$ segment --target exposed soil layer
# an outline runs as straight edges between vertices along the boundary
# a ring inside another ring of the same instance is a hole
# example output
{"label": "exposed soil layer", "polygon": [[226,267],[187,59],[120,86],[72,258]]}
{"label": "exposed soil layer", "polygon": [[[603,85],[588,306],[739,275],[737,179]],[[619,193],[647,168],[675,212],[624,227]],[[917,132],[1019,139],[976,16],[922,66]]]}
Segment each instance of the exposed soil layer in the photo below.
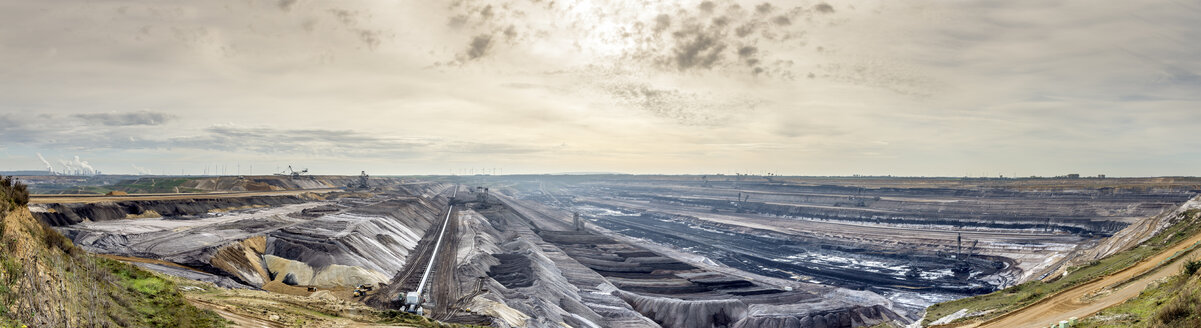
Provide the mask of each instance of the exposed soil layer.
{"label": "exposed soil layer", "polygon": [[35,205],[35,216],[44,222],[52,226],[66,226],[80,223],[85,221],[107,221],[124,219],[134,216],[139,216],[152,212],[166,218],[204,215],[213,210],[260,207],[274,207],[290,204],[299,204],[309,200],[298,196],[267,196],[261,197],[226,198],[207,198],[201,197],[185,200],[148,200],[93,203],[60,203],[41,205]]}
{"label": "exposed soil layer", "polygon": [[515,288],[528,287],[533,285],[533,271],[528,257],[518,254],[493,254],[500,263],[489,268],[488,275],[506,288]]}

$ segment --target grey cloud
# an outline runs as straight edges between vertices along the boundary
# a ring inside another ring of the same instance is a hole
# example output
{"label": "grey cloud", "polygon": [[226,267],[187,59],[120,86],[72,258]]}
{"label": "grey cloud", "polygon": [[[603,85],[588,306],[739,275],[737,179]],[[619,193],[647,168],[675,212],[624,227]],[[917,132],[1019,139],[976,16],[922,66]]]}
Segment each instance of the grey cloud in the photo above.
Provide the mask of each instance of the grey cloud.
{"label": "grey cloud", "polygon": [[310,129],[278,129],[262,127],[247,127],[227,126],[214,126],[204,129],[204,135],[185,138],[178,138],[161,141],[159,147],[218,150],[223,151],[249,151],[263,153],[315,153],[331,155],[357,155],[380,152],[391,156],[413,154],[418,148],[427,147],[433,144],[431,140],[415,139],[403,139],[383,138],[348,130]]}
{"label": "grey cloud", "polygon": [[827,76],[831,79],[847,83],[885,89],[905,95],[925,97],[933,95],[935,90],[941,89],[940,82],[922,74],[914,68],[895,62],[888,61],[880,58],[860,58],[850,57],[831,63],[820,65],[824,72],[823,77]]}
{"label": "grey cloud", "polygon": [[204,130],[205,134],[199,137],[172,139],[164,143],[165,147],[204,149],[227,151],[249,151],[262,153],[311,154],[335,157],[405,158],[440,153],[530,154],[542,151],[544,149],[511,144],[448,140],[433,138],[387,138],[351,130],[323,129],[279,129],[264,127],[248,127],[223,125],[209,127]]}
{"label": "grey cloud", "polygon": [[744,24],[740,26],[735,30],[735,34],[739,37],[745,37],[754,33],[756,28],[756,23],[750,23]]}
{"label": "grey cloud", "polygon": [[35,127],[31,127],[29,123],[23,121],[11,114],[0,114],[0,139],[4,139],[6,144],[19,143],[27,143],[41,139],[41,132]]}
{"label": "grey cloud", "polygon": [[457,15],[451,16],[448,20],[447,25],[452,28],[461,28],[466,25],[468,20],[468,16],[464,15]]}
{"label": "grey cloud", "polygon": [[509,25],[503,32],[503,33],[505,37],[506,41],[511,41],[515,40],[518,34],[514,25]]}
{"label": "grey cloud", "polygon": [[345,27],[349,33],[353,34],[368,50],[374,50],[382,43],[384,39],[393,36],[391,33],[380,30],[373,30],[360,27],[360,20],[365,16],[369,16],[358,11],[354,11],[340,8],[328,9],[326,12],[331,15]]}
{"label": "grey cloud", "polygon": [[495,154],[527,154],[542,151],[541,148],[499,143],[486,143],[428,138],[383,137],[353,130],[311,128],[297,129],[284,129],[230,125],[215,125],[190,133],[177,131],[166,137],[143,130],[124,129],[120,126],[103,125],[96,127],[68,125],[60,122],[51,127],[38,125],[38,120],[7,115],[0,115],[0,138],[14,144],[25,144],[45,149],[100,150],[204,150],[228,152],[270,154],[300,154],[329,157],[374,158],[408,158],[433,154],[469,152]]}
{"label": "grey cloud", "polygon": [[474,37],[470,43],[466,53],[467,57],[467,60],[474,60],[486,55],[492,44],[492,35],[488,34],[481,34]]}
{"label": "grey cloud", "polygon": [[382,32],[378,31],[370,30],[360,29],[355,31],[358,37],[368,48],[373,50],[379,46],[382,41]]}
{"label": "grey cloud", "polygon": [[300,1],[298,0],[280,0],[277,4],[279,8],[285,11],[289,11]]}
{"label": "grey cloud", "polygon": [[357,23],[357,13],[344,9],[330,9],[326,12],[333,16],[337,19],[343,24],[349,27],[354,27]]}
{"label": "grey cloud", "polygon": [[[735,67],[733,72],[777,76],[790,75],[777,68],[764,67],[754,72],[760,62],[774,60],[777,51],[786,51],[796,45],[782,43],[804,37],[806,28],[816,25],[828,26],[828,22],[797,19],[810,11],[811,5],[785,7],[765,2],[745,8],[730,0],[704,0],[691,9],[677,5],[646,16],[625,12],[599,9],[602,5],[533,6],[529,3],[508,1],[464,0],[449,4],[448,24],[468,38],[468,46],[455,54],[455,59],[449,62],[461,65],[493,54],[498,42],[519,49],[523,46],[543,42],[565,42],[554,38],[569,35],[568,48],[583,54],[591,50],[589,44],[579,40],[595,38],[606,44],[632,44],[622,48],[618,58],[625,65],[640,65],[646,68],[679,72]],[[747,55],[738,53],[739,45],[758,44],[754,60],[747,62]],[[594,27],[614,24],[622,27],[615,31]],[[563,17],[563,20],[530,20],[537,17]],[[748,65],[728,66],[734,58]]]}
{"label": "grey cloud", "polygon": [[727,47],[719,35],[710,34],[704,31],[690,30],[684,30],[674,33],[676,41],[675,47],[673,51],[674,55],[671,62],[677,70],[682,71],[694,68],[699,68],[710,69],[722,59],[722,52]]}
{"label": "grey cloud", "polygon": [[746,57],[753,56],[758,50],[757,48],[750,46],[745,46],[740,48],[739,47],[738,53],[740,57]]}
{"label": "grey cloud", "polygon": [[630,78],[628,72],[610,71],[600,76],[590,74],[580,75],[580,80],[603,80],[593,85],[605,92],[618,104],[638,109],[660,118],[668,119],[684,126],[712,126],[730,123],[743,113],[754,111],[764,101],[744,96],[738,96],[727,98],[716,98],[710,95],[679,89],[656,86],[640,80]]}
{"label": "grey cloud", "polygon": [[721,17],[717,17],[712,20],[712,24],[715,26],[724,27],[729,24],[730,21],[728,17],[722,16]]}
{"label": "grey cloud", "polygon": [[314,31],[318,22],[319,21],[313,18],[306,18],[301,22],[301,26],[303,30],[310,33]]}
{"label": "grey cloud", "polygon": [[[759,63],[759,60],[753,57],[758,53],[758,48],[751,46],[744,46],[739,48],[737,52],[740,58],[749,66],[753,66]],[[757,72],[753,72],[756,74],[761,73],[761,70]]]}
{"label": "grey cloud", "polygon": [[1196,85],[1201,84],[1201,75],[1192,72],[1175,66],[1169,66],[1164,69],[1164,72],[1170,82],[1181,84],[1191,84]]}
{"label": "grey cloud", "polygon": [[755,7],[756,12],[760,14],[767,14],[771,13],[774,9],[773,5],[770,3],[765,2]]}
{"label": "grey cloud", "polygon": [[671,17],[666,14],[661,14],[655,17],[655,24],[652,30],[657,34],[665,30],[671,26]]}
{"label": "grey cloud", "polygon": [[835,9],[830,5],[826,3],[820,3],[816,5],[813,8],[816,12],[828,14],[830,13],[834,13]]}
{"label": "grey cloud", "polygon": [[117,113],[83,114],[76,114],[72,116],[89,122],[93,122],[108,126],[126,126],[149,125],[162,125],[175,118],[174,115],[165,113],[148,111],[135,111],[137,112]]}
{"label": "grey cloud", "polygon": [[507,154],[522,155],[542,152],[547,149],[541,148],[518,145],[491,143],[453,142],[445,145],[446,152],[468,154]]}
{"label": "grey cloud", "polygon": [[774,127],[771,132],[783,137],[792,138],[810,136],[824,136],[828,137],[846,135],[848,132],[838,125],[821,123],[808,120],[793,119],[791,120],[781,120],[780,124]]}
{"label": "grey cloud", "polygon": [[491,5],[486,5],[479,13],[482,19],[486,21],[491,20],[494,14],[492,8],[494,7]]}

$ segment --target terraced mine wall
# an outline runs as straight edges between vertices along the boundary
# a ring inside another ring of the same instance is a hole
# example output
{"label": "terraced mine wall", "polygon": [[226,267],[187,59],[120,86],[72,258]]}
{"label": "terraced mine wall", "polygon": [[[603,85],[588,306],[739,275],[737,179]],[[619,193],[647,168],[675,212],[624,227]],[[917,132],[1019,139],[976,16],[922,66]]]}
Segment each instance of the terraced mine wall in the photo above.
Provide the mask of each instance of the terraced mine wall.
{"label": "terraced mine wall", "polygon": [[[881,199],[885,193],[873,190],[868,196],[808,196],[798,197],[803,204],[788,204],[751,201],[740,202],[723,199],[671,196],[652,194],[623,194],[622,196],[690,206],[703,207],[718,211],[763,214],[784,217],[794,217],[880,224],[939,225],[954,227],[976,227],[994,229],[1056,231],[1082,235],[1108,236],[1130,225],[1127,214],[1104,221],[1104,210],[1088,208],[1095,206],[1114,208],[1133,206],[1128,216],[1149,216],[1172,209],[1187,200],[1192,195],[1111,195],[1098,198],[1094,195],[1069,193],[1043,193],[1035,194],[1008,192],[987,197],[997,197],[1012,203],[1007,205],[936,205]],[[1045,208],[1035,213],[1012,204],[1026,202],[1038,202],[1047,200],[1068,204],[1045,204]],[[963,192],[944,191],[933,193],[962,197]],[[921,193],[911,190],[909,194]],[[756,194],[751,197],[763,198]]]}
{"label": "terraced mine wall", "polygon": [[[59,223],[57,229],[82,248],[92,252],[127,257],[160,271],[215,282],[222,286],[260,288],[275,291],[305,291],[304,287],[334,288],[387,282],[403,265],[417,242],[434,221],[448,199],[437,194],[450,187],[438,184],[420,184],[385,192],[331,193],[318,196],[253,196],[208,199],[203,197],[180,200],[136,200],[119,202],[43,204],[36,212],[43,221]],[[179,264],[188,269],[182,269],[164,264]]]}
{"label": "terraced mine wall", "polygon": [[[913,266],[922,272],[954,267],[963,263],[969,264],[971,273],[986,277],[1012,265],[1000,257],[976,256],[959,260],[926,252],[898,252],[894,250],[876,249],[853,245],[832,245],[828,240],[806,240],[796,236],[711,223],[693,218],[647,214],[635,217],[612,216],[600,218],[596,223],[606,228],[627,235],[666,244],[704,254],[709,258],[738,269],[771,277],[790,279],[800,276],[809,276],[824,283],[848,288],[864,290],[880,290],[880,287],[901,288],[917,291],[972,295],[991,292],[998,287],[993,283],[971,278],[947,276],[935,278],[906,277],[906,268]],[[815,261],[791,260],[798,254],[830,255],[864,261],[891,262],[889,266],[868,270]]]}
{"label": "terraced mine wall", "polygon": [[[762,327],[774,324],[791,324],[797,327],[861,327],[904,319],[882,305],[860,306],[821,306],[817,304],[827,296],[817,291],[799,290],[788,290],[721,273],[699,268],[639,247],[589,232],[543,230],[538,234],[565,251],[568,255],[612,282],[617,289],[615,293],[639,312],[664,327]],[[785,312],[779,309],[790,306]]]}
{"label": "terraced mine wall", "polygon": [[33,213],[40,220],[49,225],[57,227],[77,224],[86,220],[96,222],[149,216],[176,217],[204,215],[212,211],[217,210],[263,207],[275,207],[290,204],[297,204],[312,200],[301,196],[261,196],[259,197],[229,198],[198,198],[183,200],[140,200],[92,203],[62,203],[33,206],[40,208]]}
{"label": "terraced mine wall", "polygon": [[[570,269],[577,274],[586,273],[592,281],[573,284],[582,290],[580,295],[614,295],[641,316],[663,327],[762,327],[788,323],[792,327],[861,327],[887,322],[909,322],[889,309],[887,300],[871,292],[858,292],[826,286],[787,281],[788,289],[702,268],[633,244],[589,231],[564,231],[567,225],[531,208],[504,211],[507,222],[520,222],[530,230],[521,237],[540,241],[540,248],[549,256],[557,254],[556,265],[565,270],[564,263],[571,263]],[[526,261],[510,252],[501,252],[488,274],[500,285],[520,290],[530,283],[530,271],[537,277],[537,265],[526,266]],[[601,310],[612,306],[589,306],[608,321],[611,314]],[[601,281],[601,291],[582,292],[596,288],[596,281]]]}
{"label": "terraced mine wall", "polygon": [[657,327],[654,323],[636,312],[622,300],[609,292],[616,289],[606,280],[539,237],[531,227],[530,223],[513,212],[497,206],[462,213],[456,274],[463,296],[457,302],[474,313],[457,313],[448,317],[449,322],[479,323],[479,314],[493,319],[490,324],[496,327],[633,327]]}

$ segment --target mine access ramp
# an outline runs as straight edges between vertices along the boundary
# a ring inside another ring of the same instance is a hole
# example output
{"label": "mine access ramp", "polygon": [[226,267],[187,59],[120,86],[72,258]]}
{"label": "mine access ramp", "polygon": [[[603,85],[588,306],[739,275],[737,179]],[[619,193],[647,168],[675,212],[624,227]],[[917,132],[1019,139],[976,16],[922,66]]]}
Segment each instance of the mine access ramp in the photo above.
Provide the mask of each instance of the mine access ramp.
{"label": "mine access ramp", "polygon": [[430,253],[430,257],[420,281],[417,286],[415,291],[407,292],[403,295],[402,302],[404,311],[420,315],[424,315],[424,310],[422,306],[424,299],[422,296],[425,291],[425,287],[429,281],[432,270],[437,262],[437,256],[448,226],[451,216],[454,211],[454,200],[460,187],[456,186],[449,202],[446,216],[434,245],[433,249]]}

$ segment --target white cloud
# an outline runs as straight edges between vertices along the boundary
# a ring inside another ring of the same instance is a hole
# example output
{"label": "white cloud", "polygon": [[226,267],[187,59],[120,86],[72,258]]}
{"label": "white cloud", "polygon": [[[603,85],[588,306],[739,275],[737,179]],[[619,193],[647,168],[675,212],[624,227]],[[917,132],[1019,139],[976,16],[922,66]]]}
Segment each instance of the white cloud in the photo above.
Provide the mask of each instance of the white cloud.
{"label": "white cloud", "polygon": [[[133,155],[154,169],[189,166],[188,151],[219,159],[296,158],[330,163],[326,169],[356,172],[363,162],[384,163],[406,160],[403,171],[441,173],[445,166],[495,163],[526,171],[702,172],[764,169],[796,174],[842,174],[861,173],[949,175],[985,170],[1054,174],[1080,168],[1120,175],[1199,174],[1198,142],[1185,138],[1201,120],[1201,46],[1192,40],[1201,9],[1180,2],[1010,1],[945,2],[771,1],[651,1],[536,2],[467,0],[451,2],[395,1],[217,1],[185,4],[150,1],[57,1],[1,4],[0,18],[18,28],[0,30],[0,102],[0,134],[7,150],[32,149],[29,158],[0,160],[0,167],[38,167],[32,153],[97,151],[86,156],[119,172],[133,167],[116,159]],[[1130,162],[1141,154],[1174,160]]]}

